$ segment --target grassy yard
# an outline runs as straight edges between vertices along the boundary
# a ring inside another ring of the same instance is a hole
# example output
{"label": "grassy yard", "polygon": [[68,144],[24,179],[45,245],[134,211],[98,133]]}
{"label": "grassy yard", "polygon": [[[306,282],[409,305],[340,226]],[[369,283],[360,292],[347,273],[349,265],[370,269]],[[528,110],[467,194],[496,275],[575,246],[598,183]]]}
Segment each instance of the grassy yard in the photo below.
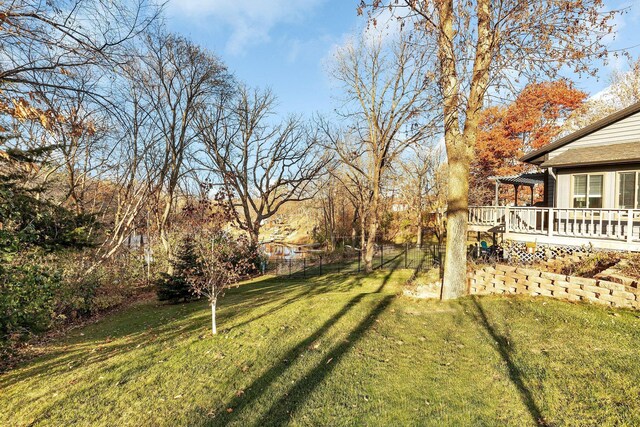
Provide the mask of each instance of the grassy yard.
{"label": "grassy yard", "polygon": [[640,319],[637,313],[543,299],[490,297],[468,298],[453,302],[417,301],[398,295],[410,272],[400,269],[392,273],[380,271],[370,276],[320,276],[304,280],[258,279],[229,292],[219,307],[219,336],[209,336],[209,310],[204,302],[170,306],[144,302],[95,324],[73,331],[69,337],[46,347],[44,355],[0,377],[0,425],[116,425],[120,426],[167,425],[499,425],[640,425]]}

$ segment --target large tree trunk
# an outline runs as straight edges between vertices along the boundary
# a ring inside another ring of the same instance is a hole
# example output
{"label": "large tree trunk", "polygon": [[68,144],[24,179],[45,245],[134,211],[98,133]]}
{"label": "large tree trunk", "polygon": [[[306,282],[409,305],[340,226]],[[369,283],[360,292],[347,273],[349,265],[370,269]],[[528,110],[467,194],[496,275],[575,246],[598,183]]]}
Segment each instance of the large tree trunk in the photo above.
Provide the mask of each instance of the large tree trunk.
{"label": "large tree trunk", "polygon": [[[449,159],[448,205],[447,218],[447,240],[445,258],[442,299],[452,299],[464,295],[466,291],[467,228],[468,214],[468,182],[470,162],[467,156],[460,152],[456,153],[453,151],[464,151],[464,147],[456,147],[457,149],[450,150]],[[460,140],[457,144],[464,144]]]}
{"label": "large tree trunk", "polygon": [[171,243],[168,230],[172,206],[172,194],[170,194],[164,209],[158,222],[159,235],[163,250],[168,260],[167,273],[171,275],[174,271],[173,265],[171,261],[172,249]]}
{"label": "large tree trunk", "polygon": [[460,82],[458,78],[456,66],[456,50],[453,42],[455,34],[454,29],[453,0],[443,0],[437,3],[437,9],[441,27],[438,38],[439,59],[441,64],[441,85],[443,92],[444,122],[444,134],[449,166],[448,171],[449,180],[448,185],[447,234],[444,273],[442,288],[442,299],[452,299],[463,295],[466,287],[466,240],[468,197],[468,182],[469,162],[465,152],[463,136],[460,131],[459,100],[460,102]]}
{"label": "large tree trunk", "polygon": [[375,253],[375,239],[377,231],[377,223],[374,219],[370,225],[368,235],[366,241],[364,257],[365,267],[365,272],[369,272],[373,271],[373,260]]}
{"label": "large tree trunk", "polygon": [[416,246],[419,248],[423,247],[422,246],[422,240],[423,228],[421,223],[419,223],[417,227],[416,240]]}
{"label": "large tree trunk", "polygon": [[[378,226],[378,218],[379,192],[374,189],[369,211],[369,225],[368,234],[366,240],[366,246],[364,256],[365,268],[365,272],[369,272],[373,271],[373,260],[375,253],[375,243]],[[374,185],[377,186],[380,178],[376,178]]]}
{"label": "large tree trunk", "polygon": [[252,246],[257,247],[258,247],[259,243],[260,223],[261,222],[257,221],[250,225],[250,229],[248,231],[249,236],[250,240]]}
{"label": "large tree trunk", "polygon": [[490,12],[491,0],[477,0],[477,41],[471,82],[465,115],[464,129],[461,136],[458,112],[460,86],[455,67],[455,50],[452,42],[454,33],[453,26],[453,1],[447,0],[439,5],[440,19],[443,30],[439,44],[443,73],[445,129],[445,142],[447,149],[449,169],[447,231],[447,243],[442,298],[447,299],[457,298],[465,294],[467,289],[466,272],[466,250],[468,215],[469,172],[474,148],[476,143],[480,112],[488,85],[492,40]]}

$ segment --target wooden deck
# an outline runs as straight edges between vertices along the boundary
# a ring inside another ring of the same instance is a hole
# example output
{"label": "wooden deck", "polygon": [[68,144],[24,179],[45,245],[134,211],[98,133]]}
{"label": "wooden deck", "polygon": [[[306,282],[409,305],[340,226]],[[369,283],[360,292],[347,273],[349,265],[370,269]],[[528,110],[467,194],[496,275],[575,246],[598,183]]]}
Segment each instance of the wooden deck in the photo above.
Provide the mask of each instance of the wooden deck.
{"label": "wooden deck", "polygon": [[483,207],[469,207],[469,231],[476,231],[502,233],[505,239],[543,243],[549,244],[578,246],[590,244],[597,248],[633,251],[640,251],[640,210],[616,209],[585,209],[521,207],[505,207],[483,206]]}

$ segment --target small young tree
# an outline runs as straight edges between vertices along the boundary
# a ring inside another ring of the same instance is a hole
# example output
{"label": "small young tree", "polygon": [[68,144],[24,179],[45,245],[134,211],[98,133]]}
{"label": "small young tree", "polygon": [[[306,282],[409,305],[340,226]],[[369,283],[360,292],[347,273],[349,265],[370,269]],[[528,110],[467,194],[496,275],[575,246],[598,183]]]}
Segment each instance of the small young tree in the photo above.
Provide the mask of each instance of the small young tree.
{"label": "small young tree", "polygon": [[237,285],[241,278],[255,271],[256,267],[255,261],[257,254],[254,246],[245,237],[235,238],[223,231],[216,231],[207,239],[203,239],[199,242],[198,249],[199,258],[203,275],[193,276],[191,284],[194,294],[208,298],[211,308],[212,334],[217,334],[216,315],[216,310],[218,299],[224,296],[225,291],[232,286]]}
{"label": "small young tree", "polygon": [[211,305],[212,327],[212,334],[217,334],[216,319],[216,310],[218,299],[224,296],[225,291],[230,287],[237,284],[244,276],[257,271],[258,259],[257,247],[245,236],[235,237],[224,230],[231,223],[233,216],[231,208],[226,202],[229,195],[223,191],[218,192],[213,200],[208,197],[214,185],[208,181],[200,184],[201,190],[201,197],[196,201],[189,201],[183,210],[184,226],[194,230],[198,230],[198,236],[194,240],[193,252],[197,263],[197,269],[191,269],[187,277],[191,293],[196,297],[206,297]]}

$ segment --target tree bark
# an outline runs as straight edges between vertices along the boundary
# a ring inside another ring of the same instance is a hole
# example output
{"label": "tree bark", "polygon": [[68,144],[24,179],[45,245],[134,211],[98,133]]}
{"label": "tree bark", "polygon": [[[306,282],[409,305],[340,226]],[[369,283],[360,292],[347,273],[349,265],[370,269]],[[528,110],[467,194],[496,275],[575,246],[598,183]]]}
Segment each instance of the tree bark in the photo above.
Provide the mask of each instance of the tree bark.
{"label": "tree bark", "polygon": [[373,260],[375,253],[375,238],[377,230],[377,224],[375,220],[369,225],[369,232],[366,241],[364,257],[365,267],[365,272],[369,272],[373,271]]}
{"label": "tree bark", "polygon": [[255,224],[251,230],[249,230],[249,236],[251,244],[256,247],[259,245],[259,227],[255,227]]}
{"label": "tree bark", "polygon": [[379,202],[379,192],[377,189],[377,185],[379,185],[379,179],[376,174],[376,179],[374,183],[375,189],[374,189],[370,206],[370,221],[368,233],[366,240],[366,245],[364,257],[365,267],[365,272],[369,272],[373,271],[373,260],[375,253],[375,243],[378,226],[378,213],[377,213]]}
{"label": "tree bark", "polygon": [[466,257],[468,209],[469,171],[479,123],[479,113],[482,108],[488,82],[492,38],[489,0],[477,0],[478,32],[472,77],[467,104],[464,116],[464,129],[460,132],[460,121],[459,108],[461,99],[460,92],[460,83],[456,67],[456,51],[453,41],[455,37],[454,24],[454,6],[452,0],[444,0],[438,3],[438,11],[441,28],[438,40],[439,58],[442,65],[441,86],[443,90],[443,96],[445,131],[445,143],[447,150],[449,168],[446,255],[442,294],[442,299],[458,298],[466,293]]}
{"label": "tree bark", "polygon": [[419,248],[423,247],[422,246],[422,237],[423,231],[422,224],[418,224],[417,228],[416,239],[416,246]]}
{"label": "tree bark", "polygon": [[449,168],[448,174],[449,180],[447,201],[448,205],[447,218],[447,238],[442,294],[442,299],[452,299],[463,295],[466,287],[466,241],[468,185],[468,177],[469,165],[465,165],[464,142],[460,130],[460,119],[458,111],[460,98],[460,85],[456,68],[456,53],[453,41],[455,37],[454,29],[453,0],[444,0],[438,3],[438,12],[441,28],[439,32],[438,43],[439,57],[441,64],[441,78],[440,85],[443,90],[444,124],[444,134],[447,151]]}
{"label": "tree bark", "polygon": [[[467,255],[466,250],[468,210],[468,187],[469,161],[463,153],[456,155],[450,152],[449,159],[448,211],[447,216],[447,240],[445,258],[442,299],[452,299],[460,297],[466,293],[466,263]],[[461,146],[449,151],[464,151],[465,146]]]}

